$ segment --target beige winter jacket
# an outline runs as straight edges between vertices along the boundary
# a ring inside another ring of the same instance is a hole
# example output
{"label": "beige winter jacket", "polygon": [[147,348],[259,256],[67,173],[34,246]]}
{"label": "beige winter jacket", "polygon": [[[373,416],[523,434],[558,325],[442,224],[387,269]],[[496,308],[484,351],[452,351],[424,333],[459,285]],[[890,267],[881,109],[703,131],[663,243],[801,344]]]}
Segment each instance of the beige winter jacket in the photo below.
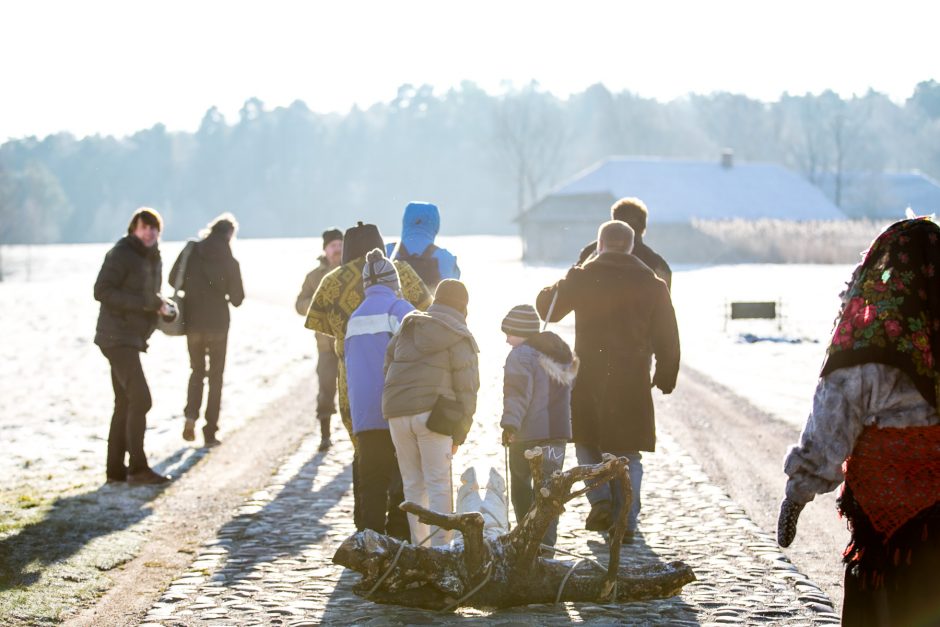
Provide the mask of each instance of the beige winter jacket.
{"label": "beige winter jacket", "polygon": [[399,331],[389,342],[385,362],[386,377],[383,394],[383,412],[386,419],[420,414],[431,410],[440,395],[459,401],[468,417],[474,415],[480,382],[477,355],[479,350],[462,314],[451,307],[435,304],[425,312],[415,311],[406,316]]}
{"label": "beige winter jacket", "polygon": [[[334,267],[329,265],[325,256],[321,255],[318,259],[319,265],[306,276],[300,292],[296,298],[295,307],[298,314],[306,316],[313,298],[322,280]],[[333,352],[334,339],[330,336],[317,331],[316,338],[318,352]]]}

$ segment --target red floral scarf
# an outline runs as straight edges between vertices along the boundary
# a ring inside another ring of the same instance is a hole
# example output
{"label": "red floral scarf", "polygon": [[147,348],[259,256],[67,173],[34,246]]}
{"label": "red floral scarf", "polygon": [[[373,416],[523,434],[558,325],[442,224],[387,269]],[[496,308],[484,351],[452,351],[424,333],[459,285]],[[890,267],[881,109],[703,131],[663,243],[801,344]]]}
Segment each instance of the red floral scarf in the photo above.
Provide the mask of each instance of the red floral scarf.
{"label": "red floral scarf", "polygon": [[863,261],[856,269],[844,295],[842,307],[820,376],[840,368],[875,362],[895,366],[907,374],[927,401],[937,408],[938,392],[938,374],[935,363],[940,354],[940,227],[927,217],[896,222],[878,236],[868,250]]}

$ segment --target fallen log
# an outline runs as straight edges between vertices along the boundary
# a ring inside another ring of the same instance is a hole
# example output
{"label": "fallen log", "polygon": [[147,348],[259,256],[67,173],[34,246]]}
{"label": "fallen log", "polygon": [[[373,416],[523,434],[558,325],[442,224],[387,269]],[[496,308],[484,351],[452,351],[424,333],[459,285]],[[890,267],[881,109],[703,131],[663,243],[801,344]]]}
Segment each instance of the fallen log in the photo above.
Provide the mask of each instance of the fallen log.
{"label": "fallen log", "polygon": [[[370,530],[360,531],[344,541],[333,557],[333,562],[361,573],[364,578],[353,588],[355,592],[374,602],[443,611],[464,607],[488,609],[564,601],[607,602],[628,602],[673,596],[696,578],[690,567],[677,561],[621,572],[619,566],[620,549],[632,498],[626,458],[607,456],[601,464],[555,472],[546,479],[542,474],[541,448],[526,451],[536,489],[534,506],[515,529],[494,539],[483,536],[484,519],[480,513],[446,514],[434,512],[410,502],[401,503],[402,509],[417,516],[425,523],[460,532],[461,537],[447,547],[415,546]],[[542,556],[541,540],[550,523],[565,511],[564,504],[581,495],[589,488],[613,478],[620,478],[622,506],[610,534],[610,562],[605,569],[591,560],[567,562]],[[584,481],[585,489],[572,492],[572,485]]]}

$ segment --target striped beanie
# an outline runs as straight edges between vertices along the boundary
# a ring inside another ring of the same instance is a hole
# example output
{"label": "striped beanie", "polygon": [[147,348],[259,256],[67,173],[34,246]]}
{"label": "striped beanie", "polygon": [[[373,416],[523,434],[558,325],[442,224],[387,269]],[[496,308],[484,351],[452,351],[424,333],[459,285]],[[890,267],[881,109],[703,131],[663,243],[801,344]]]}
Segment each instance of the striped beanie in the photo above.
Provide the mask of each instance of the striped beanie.
{"label": "striped beanie", "polygon": [[525,304],[513,307],[503,320],[501,328],[506,334],[525,338],[537,335],[540,331],[540,319],[537,312],[531,305]]}
{"label": "striped beanie", "polygon": [[376,285],[384,285],[396,291],[400,291],[399,275],[394,265],[383,253],[380,249],[375,249],[366,254],[365,264],[362,271],[363,283],[365,288]]}

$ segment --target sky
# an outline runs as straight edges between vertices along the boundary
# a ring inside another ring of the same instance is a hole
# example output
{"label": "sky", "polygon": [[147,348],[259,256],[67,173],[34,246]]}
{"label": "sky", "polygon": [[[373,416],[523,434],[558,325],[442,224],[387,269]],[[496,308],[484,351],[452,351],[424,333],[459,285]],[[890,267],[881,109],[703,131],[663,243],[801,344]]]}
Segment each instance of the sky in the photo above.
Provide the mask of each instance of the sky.
{"label": "sky", "polygon": [[600,81],[613,91],[625,90],[664,101],[690,94],[729,91],[772,102],[784,92],[799,94],[832,89],[845,97],[875,89],[902,103],[921,80],[940,79],[940,45],[936,36],[940,3],[923,1],[761,0],[642,0],[560,2],[553,0],[389,1],[246,1],[31,0],[0,3],[0,140],[65,131],[81,136],[97,133],[123,135],[163,122],[170,130],[195,130],[207,109],[215,105],[232,121],[245,100],[258,96],[268,107],[285,106],[298,99],[319,112],[342,112],[393,99],[400,84],[431,84],[440,93],[469,79],[492,93],[534,81],[562,98]]}

